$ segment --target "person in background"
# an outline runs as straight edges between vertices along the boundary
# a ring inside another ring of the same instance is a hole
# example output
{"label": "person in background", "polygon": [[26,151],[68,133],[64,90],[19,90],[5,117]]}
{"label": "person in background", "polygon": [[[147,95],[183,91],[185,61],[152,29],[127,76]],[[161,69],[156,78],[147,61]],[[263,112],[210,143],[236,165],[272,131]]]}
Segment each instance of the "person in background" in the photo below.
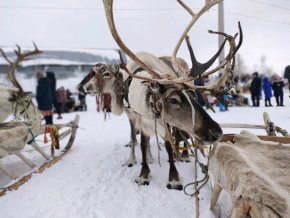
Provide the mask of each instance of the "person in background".
{"label": "person in background", "polygon": [[[263,80],[263,87],[265,98],[265,105],[266,107],[270,106],[270,107],[272,106],[271,101],[271,97],[273,97],[272,92],[271,86],[272,86],[270,82],[269,83],[269,79],[268,77],[264,77]],[[268,101],[269,105],[267,103]]]}
{"label": "person in background", "polygon": [[67,89],[66,92],[67,98],[67,102],[66,107],[68,108],[69,112],[73,112],[75,107],[75,101],[74,97],[72,97],[73,95],[69,89]]}
{"label": "person in background", "polygon": [[[225,106],[220,102],[219,101],[219,105],[218,103],[220,111],[223,112],[228,111],[228,108]],[[225,100],[227,100],[227,95],[224,95],[223,98]],[[219,73],[218,80],[222,75],[222,73]],[[226,87],[223,88],[226,89]]]}
{"label": "person in background", "polygon": [[[205,104],[205,103],[201,95],[198,91],[196,91],[197,99],[198,103],[203,107]],[[204,79],[203,77],[202,79],[203,81],[202,81],[199,79],[195,79],[194,81],[194,85],[199,86],[204,86],[204,82],[203,84]]]}
{"label": "person in background", "polygon": [[288,79],[289,89],[290,92],[290,65],[286,67],[285,70],[284,74],[284,78]]}
{"label": "person in background", "polygon": [[61,87],[59,91],[59,101],[61,104],[61,113],[65,113],[63,112],[67,111],[66,106],[67,100],[68,102],[67,98],[67,95],[65,89],[64,91],[64,87]]}
{"label": "person in background", "polygon": [[80,102],[80,110],[83,111],[83,110],[86,111],[87,110],[86,99],[86,93],[83,94],[79,93],[78,98]]}
{"label": "person in background", "polygon": [[36,91],[36,98],[38,105],[39,110],[41,111],[45,119],[47,125],[49,124],[53,124],[53,112],[52,107],[53,101],[51,89],[51,83],[50,79],[47,78],[46,74],[41,72],[37,72],[36,75],[36,77],[38,81],[38,83]]}
{"label": "person in background", "polygon": [[58,119],[62,119],[62,118],[59,105],[57,98],[56,91],[56,78],[54,73],[52,72],[46,72],[48,80],[49,78],[51,82],[51,90],[53,102],[53,104],[58,114],[57,120]]}
{"label": "person in background", "polygon": [[66,92],[68,101],[70,99],[72,99],[72,97],[70,97],[74,95],[69,91],[71,90],[67,89]]}
{"label": "person in background", "polygon": [[250,86],[250,90],[252,98],[253,106],[255,107],[259,107],[259,95],[261,88],[261,80],[258,76],[258,72],[254,72],[256,73],[253,73],[252,77],[252,81]]}
{"label": "person in background", "polygon": [[272,90],[273,88],[275,99],[276,97],[277,106],[284,106],[283,103],[283,88],[285,85],[284,83],[279,76],[276,76],[275,79],[274,83],[273,81]]}

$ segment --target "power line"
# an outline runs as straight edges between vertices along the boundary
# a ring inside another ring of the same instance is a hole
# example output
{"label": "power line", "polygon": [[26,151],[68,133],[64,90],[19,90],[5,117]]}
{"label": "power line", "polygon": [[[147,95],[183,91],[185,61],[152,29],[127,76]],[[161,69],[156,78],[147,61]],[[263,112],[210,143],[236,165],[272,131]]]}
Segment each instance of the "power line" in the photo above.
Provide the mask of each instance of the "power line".
{"label": "power line", "polygon": [[[57,10],[98,10],[100,11],[105,9],[103,8],[75,8],[63,7],[59,8],[55,7],[35,7],[17,6],[0,6],[0,8],[7,8],[26,9],[39,9],[44,10],[42,9]],[[154,8],[143,9],[133,8],[131,9],[115,9],[113,10],[120,11],[180,11],[185,9],[166,8],[168,9]],[[290,23],[283,22],[270,20],[261,18],[254,17],[236,13],[231,12],[227,12],[225,11],[224,13],[240,16],[258,20],[261,20],[269,22],[278,23],[283,24],[290,25]],[[211,9],[209,10],[217,11],[219,11],[215,9]],[[191,8],[194,9],[201,9],[199,8]],[[257,1],[250,0],[248,1],[252,1],[255,2]],[[260,3],[261,2],[256,2],[258,3]]]}
{"label": "power line", "polygon": [[249,0],[249,1],[261,4],[274,7],[283,9],[288,10],[290,10],[290,8],[287,8],[275,5],[265,3],[253,0]]}
{"label": "power line", "polygon": [[[45,9],[54,10],[104,10],[104,8],[78,8],[60,7],[40,7],[16,6],[0,6],[0,8],[8,8],[25,9],[36,9],[47,10]],[[130,10],[135,11],[135,10],[140,11],[170,11],[179,10],[183,10],[185,9],[167,8],[151,8],[145,9],[139,8],[141,9],[135,8],[131,8],[133,9],[114,9],[112,10],[121,11],[126,11]],[[194,9],[202,9],[200,8],[191,8]]]}
{"label": "power line", "polygon": [[[80,49],[97,50],[119,50],[121,49],[113,48],[106,48],[90,47],[73,47],[57,46],[41,46],[37,45],[38,47],[43,48],[53,48],[70,49]],[[16,45],[0,45],[0,48],[4,48],[15,47],[16,49]],[[21,45],[21,49],[23,47],[33,47],[35,46],[29,45],[25,46]]]}

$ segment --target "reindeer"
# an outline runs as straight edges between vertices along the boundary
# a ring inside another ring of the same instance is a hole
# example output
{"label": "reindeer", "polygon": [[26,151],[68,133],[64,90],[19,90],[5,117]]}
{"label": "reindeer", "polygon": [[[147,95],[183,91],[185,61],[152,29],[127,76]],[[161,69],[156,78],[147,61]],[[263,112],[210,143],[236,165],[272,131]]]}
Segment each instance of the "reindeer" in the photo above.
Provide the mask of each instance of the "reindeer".
{"label": "reindeer", "polygon": [[15,50],[15,53],[17,56],[16,60],[13,62],[9,60],[3,50],[1,48],[0,50],[4,58],[10,65],[8,72],[8,76],[12,83],[16,88],[12,89],[5,87],[0,85],[0,123],[4,122],[8,117],[9,115],[13,114],[16,119],[19,115],[25,119],[34,120],[41,118],[41,114],[29,96],[32,92],[25,92],[17,80],[15,76],[15,70],[18,64],[23,61],[32,59],[27,57],[41,53],[43,52],[39,51],[35,43],[33,42],[35,49],[36,50],[24,53],[21,53],[21,48],[17,45],[18,50]]}
{"label": "reindeer", "polygon": [[[124,110],[123,101],[124,93],[128,94],[128,87],[131,79],[128,75],[123,69],[122,64],[108,65],[104,65],[100,63],[95,65],[95,66],[81,82],[76,88],[81,93],[87,92],[89,94],[93,96],[98,95],[98,97],[102,93],[107,93],[113,96],[112,107],[112,112],[116,115],[120,115]],[[131,127],[131,138],[130,142],[125,147],[131,146],[131,152],[130,157],[123,166],[132,167],[136,163],[135,152],[132,146],[133,141],[135,146],[137,143],[136,135],[140,133],[135,129],[134,123],[129,120]],[[104,76],[102,80],[102,84],[98,84],[94,81],[94,77],[96,73],[96,68],[101,66],[105,69]],[[161,60],[172,69],[171,57],[163,56],[158,58]],[[182,155],[180,161],[190,162],[188,150],[183,150]],[[180,67],[184,68],[184,70],[189,70],[187,63],[181,58],[177,58],[177,61]],[[147,162],[151,164],[154,160],[150,150],[150,146],[148,143],[147,150]],[[176,146],[179,146],[180,141],[185,140],[180,136],[180,140],[176,140]],[[115,101],[120,98],[119,102]],[[122,91],[121,92],[120,87],[122,87]],[[185,132],[184,135],[188,135]],[[137,71],[141,69],[139,68]],[[123,79],[126,78],[126,80]]]}
{"label": "reindeer", "polygon": [[[195,22],[203,13],[222,0],[206,1],[205,5],[199,13],[195,14],[181,1],[178,2],[194,17],[191,22],[182,35],[172,55],[172,65],[174,70],[152,54],[141,52],[134,54],[128,49],[119,36],[114,23],[112,6],[113,0],[103,0],[107,19],[111,32],[115,40],[122,50],[131,58],[127,65],[123,64],[124,69],[128,75],[123,74],[123,70],[119,70],[120,76],[126,81],[129,75],[132,79],[128,90],[127,99],[125,90],[123,95],[127,114],[130,120],[131,124],[135,125],[137,129],[141,131],[142,168],[139,176],[135,181],[140,184],[149,184],[150,178],[150,170],[147,161],[147,153],[148,137],[158,133],[165,141],[165,146],[169,156],[170,168],[167,188],[183,189],[180,180],[179,175],[173,161],[174,153],[178,156],[177,152],[172,139],[170,128],[173,127],[186,131],[189,135],[194,137],[197,143],[201,145],[211,144],[219,140],[222,135],[222,131],[220,127],[204,110],[195,100],[194,90],[198,90],[207,103],[207,96],[212,95],[218,98],[224,104],[228,104],[223,99],[223,95],[228,94],[234,86],[233,77],[231,70],[233,69],[232,60],[242,41],[242,34],[240,26],[240,43],[235,47],[235,40],[237,33],[234,37],[224,34],[226,39],[220,49],[221,50],[227,40],[230,42],[230,51],[225,60],[217,67],[211,71],[205,72],[212,64],[218,56],[218,52],[210,61],[205,64],[201,64],[197,62],[193,53],[187,34],[190,29]],[[103,66],[96,66],[92,69],[96,72],[93,79],[84,87],[87,92],[91,94],[98,94],[99,84],[104,78],[103,85],[110,76],[110,74]],[[176,55],[179,47],[184,38],[186,38],[192,61],[192,69],[189,71],[184,71],[178,64],[176,60]],[[226,66],[224,73],[217,82],[209,86],[195,86],[190,83],[193,79],[211,74],[224,67]],[[125,107],[117,101],[118,107]],[[115,83],[108,80],[111,85]],[[124,89],[120,85],[119,89]]]}

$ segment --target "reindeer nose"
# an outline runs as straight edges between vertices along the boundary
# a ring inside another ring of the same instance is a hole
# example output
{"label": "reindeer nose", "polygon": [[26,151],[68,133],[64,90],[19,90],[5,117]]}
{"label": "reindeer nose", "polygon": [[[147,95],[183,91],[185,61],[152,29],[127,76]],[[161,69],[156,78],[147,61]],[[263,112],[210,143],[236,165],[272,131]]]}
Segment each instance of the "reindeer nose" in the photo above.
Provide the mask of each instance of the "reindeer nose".
{"label": "reindeer nose", "polygon": [[90,92],[92,89],[92,85],[90,84],[88,84],[84,86],[85,93],[86,92]]}
{"label": "reindeer nose", "polygon": [[217,141],[222,137],[223,133],[221,128],[220,127],[218,128],[212,128],[208,130],[208,132],[207,137],[208,141],[216,142]]}

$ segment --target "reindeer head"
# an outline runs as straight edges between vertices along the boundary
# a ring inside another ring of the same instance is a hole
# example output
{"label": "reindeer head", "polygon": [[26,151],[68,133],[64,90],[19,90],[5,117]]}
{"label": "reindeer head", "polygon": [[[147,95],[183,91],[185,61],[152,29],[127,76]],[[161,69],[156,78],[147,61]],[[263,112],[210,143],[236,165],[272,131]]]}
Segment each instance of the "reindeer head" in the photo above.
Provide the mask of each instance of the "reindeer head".
{"label": "reindeer head", "polygon": [[123,81],[123,75],[120,71],[120,65],[116,64],[111,65],[101,64],[96,64],[91,70],[90,72],[82,81],[76,88],[80,92],[87,93],[93,96],[99,96],[99,97],[103,103],[103,97],[105,93],[110,94],[112,98],[112,102],[111,107],[112,111],[115,115],[119,115],[123,112],[124,108],[123,103],[123,96],[125,93]]}
{"label": "reindeer head", "polygon": [[32,59],[27,57],[29,56],[38,54],[42,53],[40,52],[34,42],[35,50],[30,52],[25,53],[21,54],[21,48],[17,45],[18,50],[15,50],[16,56],[17,54],[17,59],[13,62],[9,60],[1,48],[0,51],[1,52],[3,56],[10,65],[10,67],[8,71],[8,76],[12,83],[16,88],[17,89],[12,89],[8,90],[10,96],[8,97],[8,101],[12,103],[12,107],[15,118],[16,117],[20,116],[24,118],[24,119],[28,119],[32,120],[39,119],[41,118],[41,114],[40,112],[34,104],[32,100],[29,95],[32,93],[30,92],[25,92],[17,80],[15,76],[15,70],[18,64],[23,61]]}
{"label": "reindeer head", "polygon": [[93,96],[97,95],[101,95],[104,93],[112,93],[112,87],[119,85],[118,79],[119,80],[123,82],[123,76],[119,71],[120,65],[116,64],[111,65],[101,64],[96,64],[91,70],[90,72],[81,83],[77,86],[77,90],[81,92],[85,92]]}

